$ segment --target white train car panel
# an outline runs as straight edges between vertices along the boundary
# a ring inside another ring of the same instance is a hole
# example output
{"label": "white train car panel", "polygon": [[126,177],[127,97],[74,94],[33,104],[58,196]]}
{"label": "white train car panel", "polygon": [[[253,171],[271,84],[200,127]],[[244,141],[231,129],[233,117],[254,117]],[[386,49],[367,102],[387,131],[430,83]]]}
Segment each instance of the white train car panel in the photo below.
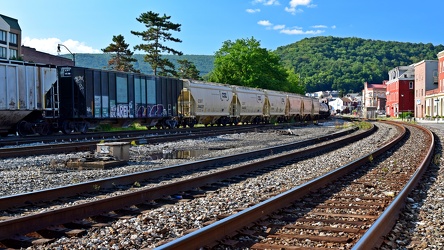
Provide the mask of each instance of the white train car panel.
{"label": "white train car panel", "polygon": [[286,113],[287,119],[299,119],[301,118],[302,108],[302,97],[301,95],[293,94],[288,94],[287,97],[287,102]]}
{"label": "white train car panel", "polygon": [[233,90],[233,116],[238,117],[240,122],[261,122],[257,119],[262,119],[264,114],[265,94],[263,90],[253,88],[249,88],[241,86],[232,86]]}
{"label": "white train car panel", "polygon": [[232,89],[228,85],[187,80],[183,80],[184,86],[179,98],[179,113],[186,119],[195,118],[198,124],[213,124],[217,123],[220,118],[225,117],[224,121],[227,122],[230,115],[230,106],[232,101],[233,95]]}
{"label": "white train car panel", "polygon": [[313,99],[313,116],[317,118],[318,117],[319,117],[320,112],[320,108],[321,104],[317,99]]}
{"label": "white train car panel", "polygon": [[303,102],[303,106],[302,115],[304,118],[305,119],[309,118],[313,116],[313,99],[309,97],[303,96],[302,98]]}
{"label": "white train car panel", "polygon": [[271,117],[284,116],[285,114],[285,108],[287,96],[285,93],[274,91],[268,90],[264,90],[265,94],[266,100],[269,104],[269,111],[264,113],[267,114]]}
{"label": "white train car panel", "polygon": [[0,133],[6,133],[17,123],[23,119],[33,111],[37,110],[42,112],[46,107],[46,94],[57,81],[57,72],[55,68],[42,67],[38,66],[6,63],[0,63]]}

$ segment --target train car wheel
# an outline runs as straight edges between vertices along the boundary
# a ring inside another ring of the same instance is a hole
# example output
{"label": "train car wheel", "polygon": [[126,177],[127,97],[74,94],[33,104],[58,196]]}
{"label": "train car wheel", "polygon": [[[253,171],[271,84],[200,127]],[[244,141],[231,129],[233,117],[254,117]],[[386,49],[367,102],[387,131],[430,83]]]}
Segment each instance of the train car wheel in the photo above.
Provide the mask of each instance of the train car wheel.
{"label": "train car wheel", "polygon": [[69,121],[64,121],[62,125],[62,133],[67,135],[72,133],[72,130],[71,125]]}
{"label": "train car wheel", "polygon": [[50,125],[46,122],[39,124],[38,127],[38,134],[44,136],[52,134],[52,131]]}
{"label": "train car wheel", "polygon": [[30,132],[30,126],[28,122],[26,121],[22,121],[17,124],[17,134],[21,137],[23,137],[29,134]]}
{"label": "train car wheel", "polygon": [[78,131],[82,134],[86,134],[89,128],[89,123],[87,122],[81,122],[79,125]]}

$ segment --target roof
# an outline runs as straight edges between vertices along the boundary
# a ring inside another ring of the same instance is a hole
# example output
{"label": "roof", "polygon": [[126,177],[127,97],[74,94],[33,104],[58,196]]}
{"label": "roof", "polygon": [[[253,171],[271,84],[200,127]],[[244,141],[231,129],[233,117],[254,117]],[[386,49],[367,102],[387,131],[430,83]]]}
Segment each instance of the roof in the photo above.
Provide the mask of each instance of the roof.
{"label": "roof", "polygon": [[374,88],[382,89],[386,89],[386,85],[384,84],[367,84],[367,89],[372,89],[370,88],[376,89]]}
{"label": "roof", "polygon": [[4,15],[0,14],[0,17],[7,22],[11,29],[20,30],[21,32],[21,29],[17,19],[12,18]]}

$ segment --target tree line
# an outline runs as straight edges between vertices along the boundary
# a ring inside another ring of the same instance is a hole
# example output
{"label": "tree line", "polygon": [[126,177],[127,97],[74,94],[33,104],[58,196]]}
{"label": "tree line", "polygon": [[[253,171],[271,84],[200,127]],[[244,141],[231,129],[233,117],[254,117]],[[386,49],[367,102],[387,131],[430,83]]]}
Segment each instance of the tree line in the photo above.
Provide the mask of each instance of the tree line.
{"label": "tree line", "polygon": [[[253,37],[234,41],[225,41],[221,49],[214,54],[214,69],[202,78],[199,71],[194,63],[186,59],[177,59],[178,68],[176,71],[176,65],[163,55],[170,55],[183,56],[182,52],[165,45],[165,42],[182,42],[179,38],[173,37],[172,31],[181,32],[181,25],[170,21],[171,17],[150,11],[140,15],[136,20],[145,25],[146,31],[131,31],[132,34],[141,38],[143,42],[134,46],[134,51],[145,51],[144,62],[149,64],[155,75],[194,79],[203,79],[214,82],[292,92],[297,93],[304,93],[305,89],[300,80],[293,70],[282,65],[278,56],[272,52],[260,47],[260,42]],[[112,56],[108,61],[108,69],[127,72],[141,72],[133,65],[138,62],[122,35],[114,35],[111,43],[101,51],[108,53]]]}
{"label": "tree line", "polygon": [[[425,60],[436,60],[437,53],[444,50],[444,45],[439,45],[416,43],[407,43],[355,38],[344,38],[325,36],[306,38],[292,44],[280,47],[273,51],[261,48],[260,43],[255,37],[225,41],[220,49],[212,56],[198,56],[192,60],[181,52],[165,45],[165,42],[180,43],[180,39],[173,36],[172,32],[181,32],[181,24],[170,22],[171,16],[148,11],[135,18],[147,28],[143,31],[131,31],[132,34],[141,38],[143,42],[133,47],[134,51],[146,52],[144,55],[134,55],[122,35],[114,35],[111,43],[101,51],[110,56],[107,68],[113,70],[132,72],[147,72],[147,68],[138,57],[143,56],[143,62],[149,65],[152,73],[156,75],[203,80],[229,84],[299,93],[311,92],[325,90],[337,90],[343,93],[361,92],[364,82],[375,83],[381,83],[388,78],[388,71],[395,67],[409,65]],[[205,72],[200,72],[198,68],[202,69],[206,66]],[[201,63],[202,59],[207,62]]]}

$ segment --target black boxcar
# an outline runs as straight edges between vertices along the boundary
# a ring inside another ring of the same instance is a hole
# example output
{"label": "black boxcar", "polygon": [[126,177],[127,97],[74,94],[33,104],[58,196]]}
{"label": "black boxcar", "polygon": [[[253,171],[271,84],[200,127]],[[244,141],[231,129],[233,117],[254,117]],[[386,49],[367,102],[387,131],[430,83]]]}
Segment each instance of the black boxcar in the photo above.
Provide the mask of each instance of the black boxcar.
{"label": "black boxcar", "polygon": [[183,87],[183,82],[179,79],[133,73],[110,71],[77,67],[59,67],[60,100],[60,111],[62,131],[66,133],[73,131],[85,132],[90,127],[105,123],[121,126],[127,126],[135,122],[151,127],[176,127],[178,123],[177,118],[177,103],[180,92]]}

